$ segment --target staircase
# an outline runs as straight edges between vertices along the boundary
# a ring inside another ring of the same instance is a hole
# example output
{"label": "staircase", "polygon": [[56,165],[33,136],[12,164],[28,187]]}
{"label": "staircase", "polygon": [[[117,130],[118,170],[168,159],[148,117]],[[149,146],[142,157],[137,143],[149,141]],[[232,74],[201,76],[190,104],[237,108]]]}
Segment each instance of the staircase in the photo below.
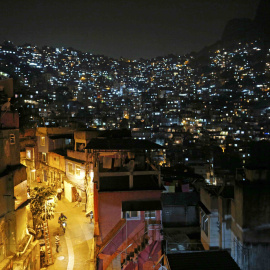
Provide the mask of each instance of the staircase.
{"label": "staircase", "polygon": [[126,220],[125,219],[121,219],[107,235],[103,240],[103,241],[99,248],[98,252],[101,253],[106,246],[110,243],[117,234],[123,227],[126,223]]}
{"label": "staircase", "polygon": [[123,269],[132,261],[136,261],[140,252],[141,252],[147,247],[148,243],[148,239],[146,236],[139,245],[132,251],[128,253],[126,257],[121,264],[121,268]]}
{"label": "staircase", "polygon": [[[123,269],[124,270],[130,263],[139,261],[138,260],[138,257],[141,252],[145,250],[146,247],[154,241],[155,243],[150,252],[151,255],[154,250],[155,250],[156,246],[160,240],[161,239],[156,239],[155,234],[156,233],[151,233],[150,235],[150,231],[154,232],[153,231],[153,230],[147,230],[142,237],[136,239],[135,241],[133,246],[134,248],[132,249],[127,253],[126,258],[124,258],[121,264],[121,269]],[[152,228],[155,228],[155,230],[160,230],[161,228],[160,224],[151,224]]]}
{"label": "staircase", "polygon": [[46,265],[50,265],[54,263],[53,260],[52,249],[51,245],[49,229],[48,225],[48,221],[47,220],[43,222],[43,230],[45,246],[45,261]]}
{"label": "staircase", "polygon": [[[98,247],[98,251],[99,256],[103,261],[103,265],[104,269],[112,269],[113,265],[112,263],[115,259],[119,260],[119,270],[121,262],[121,269],[125,269],[130,263],[137,262],[139,254],[144,251],[146,247],[154,241],[158,240],[152,232],[153,230],[148,231],[149,224],[146,227],[144,223],[140,223],[139,227],[136,227],[138,230],[136,234],[131,238],[130,238],[128,242],[122,242],[120,246],[115,246],[114,242],[114,237],[116,237],[118,233],[122,230],[126,223],[126,219],[123,219],[118,222],[110,232],[103,240],[102,244]],[[101,254],[104,250],[110,243],[114,244],[115,248],[114,253],[110,255],[108,254]],[[160,230],[162,225],[157,224],[156,230]],[[151,227],[155,226],[155,224],[151,224]],[[119,259],[116,258],[119,256]]]}

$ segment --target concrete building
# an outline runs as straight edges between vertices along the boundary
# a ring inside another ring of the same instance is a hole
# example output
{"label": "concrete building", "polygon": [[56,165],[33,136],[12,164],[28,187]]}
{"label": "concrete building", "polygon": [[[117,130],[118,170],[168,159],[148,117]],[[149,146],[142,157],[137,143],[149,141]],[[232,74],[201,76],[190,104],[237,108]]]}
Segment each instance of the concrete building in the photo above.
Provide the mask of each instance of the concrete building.
{"label": "concrete building", "polygon": [[[31,227],[31,223],[28,218],[30,209],[28,205],[27,190],[27,181],[26,168],[20,162],[19,126],[19,116],[17,112],[11,111],[10,106],[3,106],[2,104],[0,114],[0,200],[0,269],[6,270],[9,269],[27,269],[31,264],[31,269],[40,269],[39,246],[38,241],[33,241],[33,237],[27,229]],[[0,82],[2,89],[0,95],[9,94],[13,91],[11,81],[9,84]]]}
{"label": "concrete building", "polygon": [[25,131],[20,131],[20,163],[26,166],[27,180],[28,185],[30,188],[35,181],[36,181],[36,177],[37,173],[36,172],[37,168],[39,168],[39,164],[37,144],[36,135],[36,130],[34,127],[33,129],[23,130]]}
{"label": "concrete building", "polygon": [[245,169],[246,181],[242,181],[236,182],[234,192],[234,199],[231,206],[232,220],[231,249],[231,254],[242,270],[255,269],[253,270],[265,269],[269,269],[270,265],[270,260],[269,256],[270,250],[270,212],[269,208],[270,202],[270,184],[269,177],[270,173],[269,169],[253,168]]}
{"label": "concrete building", "polygon": [[36,131],[37,145],[38,157],[38,161],[36,171],[36,181],[46,182],[50,186],[54,186],[57,188],[62,188],[63,183],[65,176],[65,164],[64,160],[66,155],[66,152],[68,148],[72,147],[73,143],[73,136],[74,130],[70,128],[55,128],[39,127]]}
{"label": "concrete building", "polygon": [[161,256],[162,251],[161,246],[162,236],[160,232],[161,228],[161,206],[160,199],[162,188],[159,170],[151,164],[150,159],[151,149],[163,148],[158,145],[145,141],[132,139],[130,132],[120,131],[100,133],[97,138],[93,138],[86,147],[91,153],[91,163],[93,164],[94,182],[95,187],[94,194],[95,233],[97,238],[97,252],[98,262],[97,269],[140,269],[151,269]]}
{"label": "concrete building", "polygon": [[209,250],[222,249],[230,250],[230,246],[231,242],[230,240],[231,234],[231,201],[233,198],[234,190],[234,186],[206,186],[201,188],[200,195],[201,200],[200,205],[200,212],[201,234],[201,241],[203,245],[205,250]]}
{"label": "concrete building", "polygon": [[245,168],[245,181],[235,181],[234,186],[206,186],[201,189],[201,200],[200,204],[201,212],[201,242],[206,250],[221,249],[229,251],[232,257],[237,263],[242,270],[256,269],[268,269],[270,265],[269,253],[270,249],[269,227],[270,219],[269,209],[270,197],[269,169],[255,168]]}
{"label": "concrete building", "polygon": [[92,130],[88,130],[74,131],[74,149],[68,149],[65,163],[66,169],[66,178],[64,182],[65,194],[66,198],[71,202],[76,200],[76,193],[79,193],[83,203],[85,203],[85,209],[87,213],[94,209],[93,200],[94,193],[93,176],[93,165],[90,161],[90,155],[87,151],[86,146],[92,138],[96,138],[98,135],[98,131],[94,129]]}

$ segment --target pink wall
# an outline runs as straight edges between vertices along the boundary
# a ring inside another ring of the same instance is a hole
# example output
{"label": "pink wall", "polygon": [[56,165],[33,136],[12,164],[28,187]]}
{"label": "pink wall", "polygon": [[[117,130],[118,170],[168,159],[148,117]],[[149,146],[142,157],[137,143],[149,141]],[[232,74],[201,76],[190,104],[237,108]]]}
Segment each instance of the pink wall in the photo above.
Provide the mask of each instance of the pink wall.
{"label": "pink wall", "polygon": [[101,239],[104,239],[114,226],[118,223],[121,218],[122,210],[122,201],[127,201],[150,200],[159,200],[161,196],[161,191],[151,191],[134,191],[112,192],[102,192],[98,193],[98,201],[99,223],[100,233]]}

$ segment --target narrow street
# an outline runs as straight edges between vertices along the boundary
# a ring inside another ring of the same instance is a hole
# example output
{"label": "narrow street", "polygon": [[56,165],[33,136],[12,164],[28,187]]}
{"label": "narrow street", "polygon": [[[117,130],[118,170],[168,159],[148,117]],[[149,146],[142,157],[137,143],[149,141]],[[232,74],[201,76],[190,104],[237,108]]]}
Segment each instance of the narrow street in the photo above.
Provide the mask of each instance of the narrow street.
{"label": "narrow street", "polygon": [[[49,226],[52,249],[54,260],[54,264],[47,267],[46,269],[51,270],[95,270],[94,251],[94,239],[93,235],[94,231],[94,225],[90,223],[90,218],[85,216],[84,205],[79,206],[75,206],[76,203],[71,203],[62,197],[62,200],[59,200],[56,205],[55,215],[54,219],[49,221]],[[63,232],[58,223],[58,218],[62,212],[67,218],[67,226],[65,234]],[[58,231],[60,235],[60,244],[59,253],[56,253],[55,242],[55,236]]]}

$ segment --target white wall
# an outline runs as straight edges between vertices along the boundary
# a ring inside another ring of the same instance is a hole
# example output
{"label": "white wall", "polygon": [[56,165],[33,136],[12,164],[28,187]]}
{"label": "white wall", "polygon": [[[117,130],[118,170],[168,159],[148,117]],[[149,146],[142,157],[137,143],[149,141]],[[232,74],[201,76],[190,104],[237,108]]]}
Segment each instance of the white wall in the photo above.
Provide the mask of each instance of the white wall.
{"label": "white wall", "polygon": [[72,202],[72,188],[73,186],[69,183],[65,181],[64,180],[64,184],[65,198],[70,202]]}

